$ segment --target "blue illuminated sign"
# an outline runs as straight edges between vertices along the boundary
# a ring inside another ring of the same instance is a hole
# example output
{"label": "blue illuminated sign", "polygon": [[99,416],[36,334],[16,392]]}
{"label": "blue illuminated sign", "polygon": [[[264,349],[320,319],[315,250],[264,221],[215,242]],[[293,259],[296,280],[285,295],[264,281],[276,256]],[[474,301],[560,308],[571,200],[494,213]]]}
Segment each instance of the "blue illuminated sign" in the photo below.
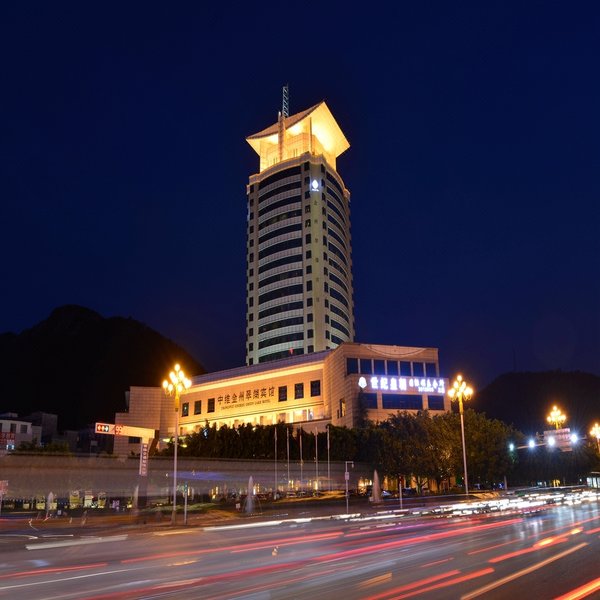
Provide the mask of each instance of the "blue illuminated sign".
{"label": "blue illuminated sign", "polygon": [[445,395],[447,387],[448,379],[438,378],[399,377],[379,376],[372,376],[368,378],[362,377],[359,378],[358,385],[363,389],[368,387],[372,390],[393,391],[420,393],[431,393]]}

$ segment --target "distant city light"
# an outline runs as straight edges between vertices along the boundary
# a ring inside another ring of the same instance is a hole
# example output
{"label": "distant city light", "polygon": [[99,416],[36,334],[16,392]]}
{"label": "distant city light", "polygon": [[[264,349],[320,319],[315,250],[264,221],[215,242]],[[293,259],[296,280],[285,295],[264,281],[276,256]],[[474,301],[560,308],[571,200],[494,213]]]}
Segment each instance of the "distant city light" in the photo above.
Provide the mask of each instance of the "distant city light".
{"label": "distant city light", "polygon": [[509,445],[509,449],[511,452],[515,450],[515,446],[514,443],[511,442]]}
{"label": "distant city light", "polygon": [[528,444],[530,448],[534,448],[536,445],[535,441],[534,439],[530,439],[528,443]]}

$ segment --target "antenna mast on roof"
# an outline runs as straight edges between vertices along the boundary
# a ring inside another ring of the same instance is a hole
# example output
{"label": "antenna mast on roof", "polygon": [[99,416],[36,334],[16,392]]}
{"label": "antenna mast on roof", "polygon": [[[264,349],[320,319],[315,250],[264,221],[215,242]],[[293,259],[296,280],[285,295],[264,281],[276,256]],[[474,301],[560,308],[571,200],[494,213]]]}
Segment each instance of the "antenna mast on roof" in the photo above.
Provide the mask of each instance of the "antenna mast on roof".
{"label": "antenna mast on roof", "polygon": [[282,110],[282,114],[283,118],[285,118],[289,117],[289,84],[287,84],[283,87]]}
{"label": "antenna mast on roof", "polygon": [[289,89],[287,83],[283,88],[282,110],[279,112],[278,119],[278,160],[281,161],[284,159],[284,150],[285,128],[285,119],[289,117]]}

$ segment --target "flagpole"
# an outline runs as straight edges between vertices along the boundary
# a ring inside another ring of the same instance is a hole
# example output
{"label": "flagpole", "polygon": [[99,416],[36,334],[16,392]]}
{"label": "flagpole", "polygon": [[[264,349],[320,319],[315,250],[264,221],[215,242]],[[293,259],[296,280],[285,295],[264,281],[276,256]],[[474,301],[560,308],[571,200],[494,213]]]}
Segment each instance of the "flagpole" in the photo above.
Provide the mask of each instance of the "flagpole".
{"label": "flagpole", "polygon": [[300,490],[303,491],[303,461],[302,440],[302,430],[301,428],[299,433],[300,439],[300,444],[299,442],[300,450]]}
{"label": "flagpole", "polygon": [[330,463],[330,429],[328,424],[327,429],[327,458],[328,472],[329,490],[331,493],[331,484]]}
{"label": "flagpole", "polygon": [[318,458],[318,432],[316,426],[315,428],[315,451],[316,473],[316,484],[315,488],[318,493],[319,487],[319,479]]}
{"label": "flagpole", "polygon": [[289,437],[289,429],[286,425],[287,443],[287,488],[289,492],[290,480],[290,458]]}

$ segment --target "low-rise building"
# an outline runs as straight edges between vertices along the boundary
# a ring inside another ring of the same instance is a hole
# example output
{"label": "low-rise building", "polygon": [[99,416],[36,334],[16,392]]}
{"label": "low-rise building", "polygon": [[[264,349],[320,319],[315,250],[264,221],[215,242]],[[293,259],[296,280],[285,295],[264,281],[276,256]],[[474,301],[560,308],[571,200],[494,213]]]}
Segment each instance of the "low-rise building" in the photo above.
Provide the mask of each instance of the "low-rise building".
{"label": "low-rise building", "polygon": [[[282,422],[313,430],[324,431],[328,425],[355,427],[365,419],[379,422],[400,411],[414,412],[427,410],[435,414],[450,410],[450,402],[446,394],[449,380],[440,375],[438,349],[347,342],[334,349],[248,366],[192,377],[192,387],[181,397],[178,417],[179,435],[188,435],[211,425],[235,427],[246,424],[270,425]],[[131,387],[128,397],[128,413],[116,413],[115,424],[151,428],[159,431],[161,441],[174,435],[176,418],[173,399],[166,396],[161,388]],[[121,455],[139,451],[139,440],[115,436],[114,453]]]}
{"label": "low-rise building", "polygon": [[32,443],[35,439],[39,443],[41,432],[41,428],[33,426],[30,422],[20,419],[16,413],[5,413],[0,415],[0,452],[12,451],[19,447],[20,443]]}

